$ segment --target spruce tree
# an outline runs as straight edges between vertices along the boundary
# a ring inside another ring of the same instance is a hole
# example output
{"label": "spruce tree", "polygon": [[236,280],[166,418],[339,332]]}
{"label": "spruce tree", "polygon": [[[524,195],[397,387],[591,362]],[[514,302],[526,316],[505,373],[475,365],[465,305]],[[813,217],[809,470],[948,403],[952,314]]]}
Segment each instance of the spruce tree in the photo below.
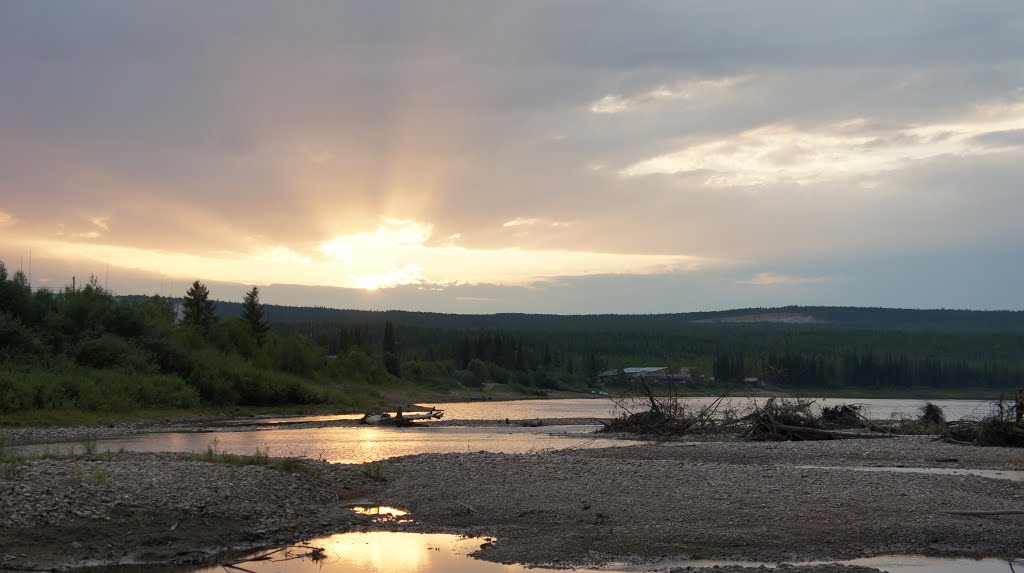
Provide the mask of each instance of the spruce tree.
{"label": "spruce tree", "polygon": [[208,329],[214,320],[215,303],[209,299],[209,292],[207,287],[197,279],[187,291],[183,301],[184,315],[182,320],[183,324],[193,325],[203,329]]}
{"label": "spruce tree", "polygon": [[384,336],[382,344],[384,363],[385,367],[389,374],[396,376],[400,376],[400,361],[398,355],[398,341],[395,335],[394,327],[391,321],[385,321]]}
{"label": "spruce tree", "polygon": [[266,316],[264,305],[260,303],[258,288],[254,285],[251,290],[245,294],[242,307],[242,318],[248,324],[251,331],[259,346],[263,345],[270,328],[269,325],[269,320]]}

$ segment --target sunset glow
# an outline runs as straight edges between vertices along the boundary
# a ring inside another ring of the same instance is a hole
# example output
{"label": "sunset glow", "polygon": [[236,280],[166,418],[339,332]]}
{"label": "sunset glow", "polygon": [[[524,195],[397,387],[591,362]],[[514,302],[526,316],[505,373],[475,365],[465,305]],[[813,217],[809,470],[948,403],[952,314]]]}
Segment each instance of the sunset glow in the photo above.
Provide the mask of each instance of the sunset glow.
{"label": "sunset glow", "polygon": [[544,3],[488,9],[458,4],[400,3],[392,8],[333,5],[187,6],[107,5],[86,1],[64,11],[34,2],[0,7],[0,257],[9,269],[30,268],[34,286],[59,288],[76,277],[101,276],[119,294],[150,294],[197,280],[210,281],[214,297],[237,298],[246,285],[262,284],[268,302],[445,311],[661,312],[781,304],[1018,308],[1022,302],[1009,286],[1024,280],[1021,173],[1024,144],[1024,57],[1016,45],[1022,13],[1009,2],[964,14],[954,5],[847,5],[788,12],[746,5],[741,26],[729,6],[655,3],[642,10],[617,5],[580,13]]}

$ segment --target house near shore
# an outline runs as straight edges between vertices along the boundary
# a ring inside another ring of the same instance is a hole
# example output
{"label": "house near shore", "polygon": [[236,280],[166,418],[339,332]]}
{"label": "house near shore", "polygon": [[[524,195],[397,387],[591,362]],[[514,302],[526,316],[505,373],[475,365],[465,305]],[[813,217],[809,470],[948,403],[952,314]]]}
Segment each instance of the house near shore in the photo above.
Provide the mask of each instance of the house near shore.
{"label": "house near shore", "polygon": [[670,370],[668,367],[663,367],[660,366],[656,367],[631,367],[623,369],[623,373],[632,377],[655,377],[668,375]]}
{"label": "house near shore", "polygon": [[764,386],[764,382],[759,379],[760,378],[754,377],[748,377],[743,379],[743,384],[748,387],[753,388],[760,388]]}
{"label": "house near shore", "polygon": [[598,379],[602,382],[618,378],[618,377],[639,378],[652,382],[686,382],[690,380],[692,375],[689,367],[683,367],[676,373],[671,372],[670,367],[654,366],[647,366],[645,367],[629,367],[621,369],[613,369],[602,372],[598,375]]}

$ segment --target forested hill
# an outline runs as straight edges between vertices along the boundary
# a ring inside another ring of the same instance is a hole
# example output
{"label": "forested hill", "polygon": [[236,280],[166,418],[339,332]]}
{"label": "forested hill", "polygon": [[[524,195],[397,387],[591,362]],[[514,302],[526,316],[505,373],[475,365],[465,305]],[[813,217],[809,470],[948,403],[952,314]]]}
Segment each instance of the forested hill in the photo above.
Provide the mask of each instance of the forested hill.
{"label": "forested hill", "polygon": [[[847,307],[792,306],[773,308],[751,308],[709,312],[639,315],[598,314],[594,315],[556,315],[505,313],[488,315],[452,314],[400,311],[375,311],[266,305],[273,323],[382,323],[387,320],[418,327],[463,330],[492,329],[511,331],[587,331],[591,330],[638,331],[661,331],[708,324],[749,324],[845,328],[875,330],[890,330],[956,332],[1024,333],[1024,311],[983,311],[938,309],[930,310]],[[226,316],[239,316],[241,303],[217,301],[217,313]]]}

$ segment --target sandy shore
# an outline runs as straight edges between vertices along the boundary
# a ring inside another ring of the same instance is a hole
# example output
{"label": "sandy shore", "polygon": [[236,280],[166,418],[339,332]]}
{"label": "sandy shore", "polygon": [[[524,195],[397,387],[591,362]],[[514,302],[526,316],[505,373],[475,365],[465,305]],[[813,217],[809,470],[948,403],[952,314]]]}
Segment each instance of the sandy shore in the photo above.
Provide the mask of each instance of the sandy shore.
{"label": "sandy shore", "polygon": [[[800,467],[890,466],[1003,470],[1024,470],[1024,450],[949,445],[924,436],[887,439],[772,443],[690,442],[520,455],[482,453],[417,455],[382,462],[384,482],[370,478],[361,466],[306,462],[307,471],[289,472],[266,466],[238,466],[189,460],[183,455],[120,453],[33,461],[0,478],[0,569],[61,567],[111,562],[206,562],[228,550],[272,545],[339,531],[383,528],[473,534],[498,538],[477,553],[483,559],[534,565],[591,566],[613,562],[642,563],[666,559],[713,559],[776,562],[836,560],[882,554],[990,557],[1024,556],[1024,514],[1024,492],[1023,483],[972,476],[930,475]],[[412,511],[413,523],[373,523],[345,508],[346,499],[364,497]],[[869,571],[821,564],[804,571]],[[45,432],[34,432],[33,439],[47,439]]]}

